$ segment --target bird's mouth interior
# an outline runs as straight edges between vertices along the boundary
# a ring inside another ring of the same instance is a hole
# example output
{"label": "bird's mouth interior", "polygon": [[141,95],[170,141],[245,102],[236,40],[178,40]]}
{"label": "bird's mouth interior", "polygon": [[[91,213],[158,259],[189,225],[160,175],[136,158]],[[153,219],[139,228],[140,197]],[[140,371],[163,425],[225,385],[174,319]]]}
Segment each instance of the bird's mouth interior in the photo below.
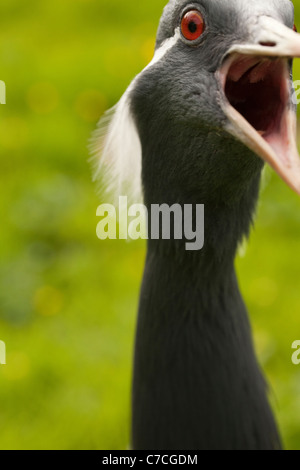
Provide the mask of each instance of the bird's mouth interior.
{"label": "bird's mouth interior", "polygon": [[236,54],[226,61],[225,65],[221,71],[221,79],[225,95],[229,103],[269,144],[275,151],[282,140],[286,140],[285,115],[290,97],[289,71],[288,60],[284,58],[269,58],[258,56],[252,56]]}

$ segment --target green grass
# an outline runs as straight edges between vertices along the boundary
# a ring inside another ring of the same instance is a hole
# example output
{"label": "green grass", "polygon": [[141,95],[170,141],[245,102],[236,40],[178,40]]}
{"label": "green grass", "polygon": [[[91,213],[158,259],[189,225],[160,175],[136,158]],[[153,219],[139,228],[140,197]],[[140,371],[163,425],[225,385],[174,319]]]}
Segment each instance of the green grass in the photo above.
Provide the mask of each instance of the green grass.
{"label": "green grass", "polygon": [[[0,449],[126,449],[129,443],[130,389],[132,356],[137,304],[145,252],[144,242],[99,242],[95,236],[97,199],[88,164],[87,141],[101,114],[116,102],[132,79],[151,59],[158,20],[165,1],[154,0],[150,2],[99,0],[27,0],[2,0],[0,11],[0,47],[1,79],[7,83],[7,105],[0,107],[1,196],[0,201],[0,337],[7,345],[7,366],[0,367]],[[291,343],[300,337],[299,315],[300,217],[300,200],[269,170],[267,184],[262,194],[257,222],[244,256],[236,259],[242,291],[250,312],[258,355],[272,388],[272,401],[287,448],[300,450],[300,368],[291,364]],[[295,78],[300,78],[300,61],[295,66]],[[300,1],[296,5],[300,24]]]}

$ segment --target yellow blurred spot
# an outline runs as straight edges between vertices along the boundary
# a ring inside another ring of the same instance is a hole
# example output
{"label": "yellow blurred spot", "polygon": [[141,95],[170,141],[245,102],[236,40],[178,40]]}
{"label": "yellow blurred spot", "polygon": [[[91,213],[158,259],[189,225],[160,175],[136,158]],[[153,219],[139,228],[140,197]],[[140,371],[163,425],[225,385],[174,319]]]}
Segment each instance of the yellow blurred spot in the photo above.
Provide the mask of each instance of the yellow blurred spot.
{"label": "yellow blurred spot", "polygon": [[254,302],[258,305],[262,307],[266,307],[270,306],[274,303],[278,296],[278,287],[275,281],[269,278],[260,278],[253,281],[250,286],[251,295]]}
{"label": "yellow blurred spot", "polygon": [[11,352],[7,354],[7,359],[6,361],[7,365],[2,369],[3,375],[6,379],[14,381],[21,380],[27,376],[30,370],[30,361],[27,355],[24,352],[17,351]]}
{"label": "yellow blurred spot", "polygon": [[262,331],[255,331],[254,334],[254,339],[255,349],[262,364],[265,365],[268,361],[274,354],[276,350],[276,344],[270,335],[265,331],[260,330]]}
{"label": "yellow blurred spot", "polygon": [[254,338],[255,348],[257,352],[260,356],[264,354],[266,350],[270,348],[272,343],[272,340],[270,336],[267,332],[261,330],[259,331],[254,331]]}
{"label": "yellow blurred spot", "polygon": [[47,317],[57,315],[62,310],[63,304],[63,297],[62,293],[58,290],[50,286],[44,286],[36,291],[34,298],[34,305],[37,312],[41,315]]}
{"label": "yellow blurred spot", "polygon": [[152,59],[154,55],[155,45],[155,38],[149,38],[142,44],[141,48],[141,52],[142,56],[146,63],[149,63]]}
{"label": "yellow blurred spot", "polygon": [[19,149],[23,147],[27,144],[28,140],[28,128],[27,124],[23,118],[17,117],[8,117],[0,120],[0,145],[8,149]]}
{"label": "yellow blurred spot", "polygon": [[75,110],[78,115],[84,120],[88,122],[94,122],[98,120],[103,113],[106,107],[106,99],[101,93],[96,90],[86,90],[79,95],[75,103]]}
{"label": "yellow blurred spot", "polygon": [[50,113],[56,109],[58,105],[59,101],[59,96],[57,91],[55,87],[51,83],[45,82],[35,83],[28,91],[27,96],[27,101],[29,106],[35,113],[40,114],[46,114]]}

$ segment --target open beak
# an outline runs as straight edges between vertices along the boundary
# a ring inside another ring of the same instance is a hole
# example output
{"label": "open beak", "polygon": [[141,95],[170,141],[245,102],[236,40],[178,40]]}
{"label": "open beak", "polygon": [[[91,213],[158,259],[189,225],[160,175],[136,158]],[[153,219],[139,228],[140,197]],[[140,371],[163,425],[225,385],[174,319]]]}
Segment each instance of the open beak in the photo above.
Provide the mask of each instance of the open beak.
{"label": "open beak", "polygon": [[292,81],[291,68],[291,58],[300,57],[300,35],[272,18],[262,16],[252,33],[254,40],[248,44],[235,45],[229,50],[221,67],[217,72],[217,77],[222,87],[221,100],[221,106],[229,120],[227,130],[246,145],[272,167],[287,184],[300,195],[300,159],[297,148],[296,129],[296,104]]}

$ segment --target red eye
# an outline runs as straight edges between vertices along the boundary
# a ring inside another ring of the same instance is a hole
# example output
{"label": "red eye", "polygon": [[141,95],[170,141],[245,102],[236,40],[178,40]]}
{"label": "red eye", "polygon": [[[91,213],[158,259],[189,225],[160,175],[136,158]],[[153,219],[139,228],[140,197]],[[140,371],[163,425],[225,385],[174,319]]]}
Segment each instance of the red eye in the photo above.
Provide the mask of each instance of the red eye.
{"label": "red eye", "polygon": [[296,32],[298,32],[296,25],[294,23],[293,30]]}
{"label": "red eye", "polygon": [[201,14],[197,10],[193,10],[186,13],[182,19],[181,24],[181,30],[184,37],[189,41],[193,41],[199,38],[202,34],[204,32],[205,26],[204,20]]}

